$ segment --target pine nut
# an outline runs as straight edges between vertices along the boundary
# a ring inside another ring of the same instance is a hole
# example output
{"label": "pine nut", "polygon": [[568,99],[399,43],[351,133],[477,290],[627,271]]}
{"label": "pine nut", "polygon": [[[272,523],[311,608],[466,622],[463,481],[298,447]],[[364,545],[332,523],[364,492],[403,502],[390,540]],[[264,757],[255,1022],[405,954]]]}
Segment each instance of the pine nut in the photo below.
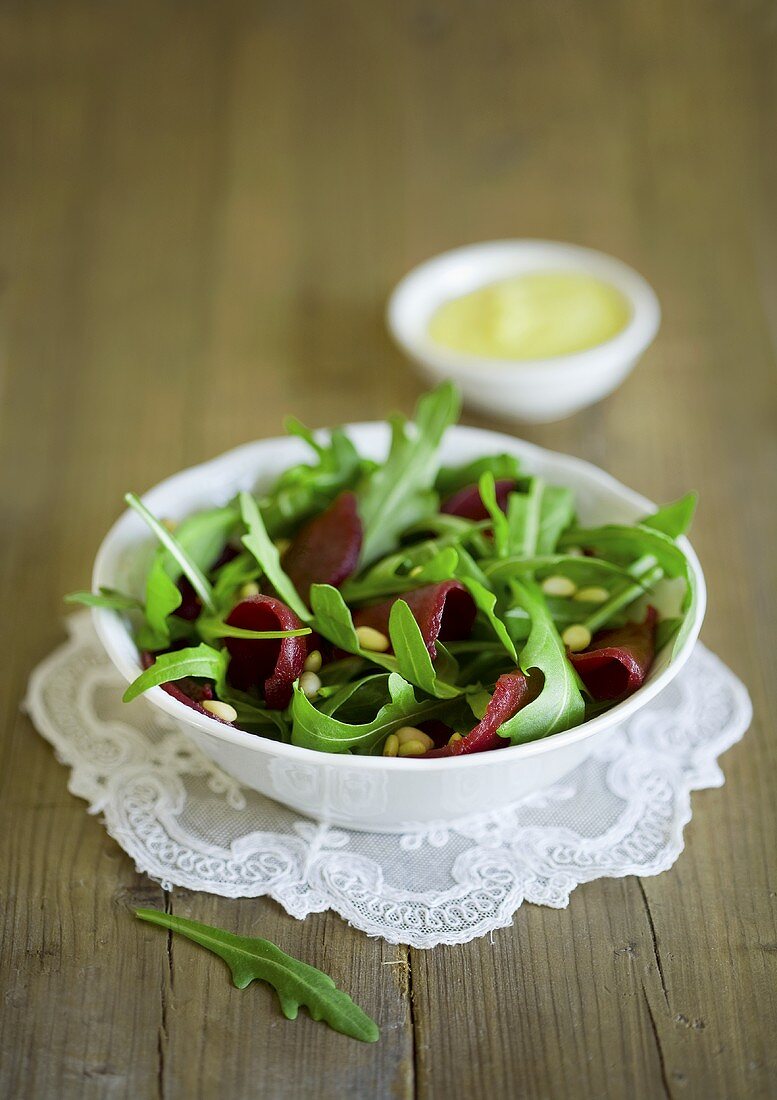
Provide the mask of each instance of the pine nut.
{"label": "pine nut", "polygon": [[378,652],[384,652],[388,650],[389,646],[389,639],[381,632],[369,626],[361,626],[356,629],[356,635],[360,648],[371,651]]}
{"label": "pine nut", "polygon": [[244,584],[239,591],[239,595],[241,599],[247,599],[260,594],[260,587],[257,582],[253,581]]}
{"label": "pine nut", "polygon": [[562,640],[571,652],[578,652],[587,648],[591,641],[591,633],[583,624],[574,624],[566,628],[562,635]]}
{"label": "pine nut", "polygon": [[448,742],[449,745],[452,745],[464,739],[461,734],[457,732],[454,732],[449,739]]}
{"label": "pine nut", "polygon": [[427,749],[431,749],[434,745],[432,738],[428,736],[425,732],[415,727],[409,726],[405,726],[400,728],[395,732],[400,745],[413,741],[417,741],[425,745]]}
{"label": "pine nut", "polygon": [[569,578],[562,575],[553,575],[544,579],[541,583],[542,591],[547,595],[557,597],[571,597],[577,592],[577,585]]}
{"label": "pine nut", "polygon": [[426,746],[421,742],[417,740],[410,740],[399,744],[398,751],[399,757],[412,757],[424,755],[428,751]]}
{"label": "pine nut", "polygon": [[578,590],[574,597],[577,601],[593,603],[604,603],[609,597],[609,593],[607,589],[597,586],[589,586],[591,587],[582,588]]}
{"label": "pine nut", "polygon": [[238,717],[236,709],[229,704],[218,700],[204,700],[201,705],[209,713],[215,717],[232,724]]}
{"label": "pine nut", "polygon": [[396,734],[391,734],[385,739],[382,755],[385,757],[396,757],[398,754],[399,746],[399,742]]}
{"label": "pine nut", "polygon": [[303,667],[305,671],[309,672],[316,673],[321,669],[322,663],[322,653],[318,650],[314,650],[307,656]]}
{"label": "pine nut", "polygon": [[299,681],[299,686],[304,695],[309,699],[315,698],[320,690],[322,685],[321,681],[317,675],[311,671],[303,671]]}

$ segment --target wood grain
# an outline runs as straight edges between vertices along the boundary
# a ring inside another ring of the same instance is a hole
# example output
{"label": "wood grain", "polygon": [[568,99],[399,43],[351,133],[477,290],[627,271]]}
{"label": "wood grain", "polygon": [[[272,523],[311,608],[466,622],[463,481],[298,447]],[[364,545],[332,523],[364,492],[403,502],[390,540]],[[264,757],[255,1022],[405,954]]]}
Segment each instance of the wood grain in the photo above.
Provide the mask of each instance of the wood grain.
{"label": "wood grain", "polygon": [[[2,998],[0,1088],[7,1097],[408,1097],[509,1096],[764,1097],[777,1095],[777,882],[775,878],[777,500],[777,19],[770,3],[668,0],[441,3],[436,0],[163,4],[62,1],[0,7],[0,477],[3,664],[0,668],[0,865]],[[563,423],[521,431],[530,440],[592,459],[655,500],[697,487],[703,500],[693,535],[711,587],[704,638],[749,684],[758,717],[746,740],[725,758],[726,787],[697,795],[685,853],[672,871],[655,879],[598,882],[577,890],[567,911],[522,907],[512,927],[465,947],[413,952],[368,940],[328,913],[296,923],[270,901],[231,901],[159,888],[142,877],[65,787],[65,773],[17,709],[30,668],[61,638],[61,593],[86,583],[94,550],[129,487],[141,491],[176,469],[277,429],[289,409],[313,424],[375,417],[412,403],[421,386],[385,335],[381,312],[390,287],[415,261],[464,241],[515,235],[570,239],[611,251],[646,273],[664,303],[662,334],[638,371],[608,401]],[[382,1025],[378,1046],[354,1044],[307,1019],[284,1021],[268,989],[232,990],[218,960],[129,918],[139,901],[268,938],[328,970]]]}

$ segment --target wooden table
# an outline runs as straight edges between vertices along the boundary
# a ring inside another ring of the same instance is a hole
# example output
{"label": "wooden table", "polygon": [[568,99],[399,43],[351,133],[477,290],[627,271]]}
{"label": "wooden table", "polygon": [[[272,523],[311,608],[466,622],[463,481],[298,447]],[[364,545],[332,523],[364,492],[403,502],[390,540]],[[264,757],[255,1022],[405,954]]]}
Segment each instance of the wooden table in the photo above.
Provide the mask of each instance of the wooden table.
{"label": "wooden table", "polygon": [[[777,1095],[777,879],[775,682],[777,437],[775,358],[777,331],[777,23],[773,4],[754,2],[461,2],[13,3],[0,11],[2,374],[3,635],[0,836],[3,1019],[0,1092],[5,1098],[192,1097],[761,1097]],[[63,638],[61,593],[86,585],[97,541],[121,508],[121,495],[240,442],[276,432],[289,409],[313,425],[380,416],[396,405],[409,410],[421,386],[386,334],[381,313],[391,284],[414,263],[451,245],[500,236],[560,237],[599,247],[632,262],[656,286],[665,308],[661,335],[641,367],[610,400],[561,424],[522,430],[528,439],[591,459],[656,500],[698,487],[702,501],[693,537],[708,574],[711,601],[703,638],[748,682],[758,718],[744,742],[725,757],[726,787],[696,795],[685,854],[660,878],[599,882],[578,889],[565,912],[524,905],[511,928],[465,947],[412,951],[369,940],[329,913],[296,923],[269,900],[234,902],[175,889],[166,901],[175,912],[266,937],[331,972],[382,1024],[382,1042],[364,1047],[309,1020],[284,1021],[268,988],[231,989],[219,960],[130,919],[131,906],[166,902],[66,788],[66,773],[17,707],[32,666]]]}

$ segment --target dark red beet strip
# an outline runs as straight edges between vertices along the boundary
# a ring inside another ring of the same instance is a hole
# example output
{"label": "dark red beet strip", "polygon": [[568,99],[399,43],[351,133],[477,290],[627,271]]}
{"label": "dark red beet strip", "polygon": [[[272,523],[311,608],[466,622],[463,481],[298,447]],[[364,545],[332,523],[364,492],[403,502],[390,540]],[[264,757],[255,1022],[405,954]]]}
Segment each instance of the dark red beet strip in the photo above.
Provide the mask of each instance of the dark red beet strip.
{"label": "dark red beet strip", "polygon": [[424,754],[423,759],[450,757],[497,749],[508,746],[509,741],[499,736],[497,730],[505,722],[512,717],[534,697],[535,693],[532,689],[529,680],[522,671],[516,670],[499,677],[484,717],[465,737],[441,748],[435,748]]}
{"label": "dark red beet strip", "polygon": [[202,609],[202,602],[196,592],[188,578],[183,576],[177,581],[177,585],[182,597],[182,602],[173,614],[178,618],[188,621],[193,621],[197,619]]}
{"label": "dark red beet strip", "polygon": [[436,584],[424,586],[371,607],[360,609],[354,613],[353,620],[356,627],[369,626],[389,637],[389,621],[391,610],[397,599],[405,600],[418,624],[425,643],[432,659],[436,659],[436,641],[462,640],[470,635],[476,614],[476,607],[470,594],[459,581],[452,580]]}
{"label": "dark red beet strip", "polygon": [[357,568],[363,537],[363,531],[355,495],[350,492],[342,492],[329,507],[302,527],[282,557],[282,566],[304,600],[308,598],[310,586],[315,583],[339,587]]}
{"label": "dark red beet strip", "polygon": [[624,698],[632,694],[643,684],[655,656],[657,613],[653,607],[649,607],[643,623],[629,623],[623,627],[603,632],[596,636],[587,650],[569,654],[569,659],[589,692],[595,700],[612,700]]}
{"label": "dark red beet strip", "polygon": [[[440,509],[442,513],[453,515],[474,521],[481,521],[489,518],[489,513],[481,498],[478,484],[474,484],[465,487],[452,494],[442,505]],[[508,494],[516,488],[516,482],[511,479],[500,479],[495,482],[496,500],[502,511],[506,511]]]}
{"label": "dark red beet strip", "polygon": [[[284,709],[291,700],[293,683],[301,673],[308,652],[305,636],[279,639],[247,639],[225,638],[225,644],[230,654],[227,678],[234,687],[244,691],[257,688],[270,709]],[[258,631],[299,629],[304,625],[294,612],[278,599],[265,595],[257,595],[241,601],[232,611],[226,621],[228,625]]]}
{"label": "dark red beet strip", "polygon": [[[182,596],[182,602],[174,613],[176,617],[189,621],[197,620],[202,608],[202,603],[200,599],[188,578],[184,574],[177,582],[177,586]],[[209,572],[214,572],[233,559],[238,555],[239,551],[227,543],[219,557],[210,568]]]}
{"label": "dark red beet strip", "polygon": [[[228,725],[233,725],[211,714],[200,703],[214,699],[214,693],[209,682],[199,682],[189,676],[175,681],[170,681],[159,685],[167,694],[202,714]],[[144,670],[152,666],[155,662],[155,655],[147,651],[140,653],[141,663]]]}

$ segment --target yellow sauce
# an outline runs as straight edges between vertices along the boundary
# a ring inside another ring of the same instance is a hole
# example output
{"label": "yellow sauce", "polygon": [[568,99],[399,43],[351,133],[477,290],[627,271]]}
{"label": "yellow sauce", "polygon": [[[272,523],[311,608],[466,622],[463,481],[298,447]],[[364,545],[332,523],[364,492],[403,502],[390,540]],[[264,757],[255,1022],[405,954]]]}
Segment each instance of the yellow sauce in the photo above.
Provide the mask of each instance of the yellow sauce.
{"label": "yellow sauce", "polygon": [[431,318],[428,333],[435,342],[453,350],[482,357],[516,360],[544,359],[582,351],[609,340],[625,327],[630,318],[630,306],[625,297],[612,285],[585,273],[563,271],[530,273],[495,282],[442,304]]}

